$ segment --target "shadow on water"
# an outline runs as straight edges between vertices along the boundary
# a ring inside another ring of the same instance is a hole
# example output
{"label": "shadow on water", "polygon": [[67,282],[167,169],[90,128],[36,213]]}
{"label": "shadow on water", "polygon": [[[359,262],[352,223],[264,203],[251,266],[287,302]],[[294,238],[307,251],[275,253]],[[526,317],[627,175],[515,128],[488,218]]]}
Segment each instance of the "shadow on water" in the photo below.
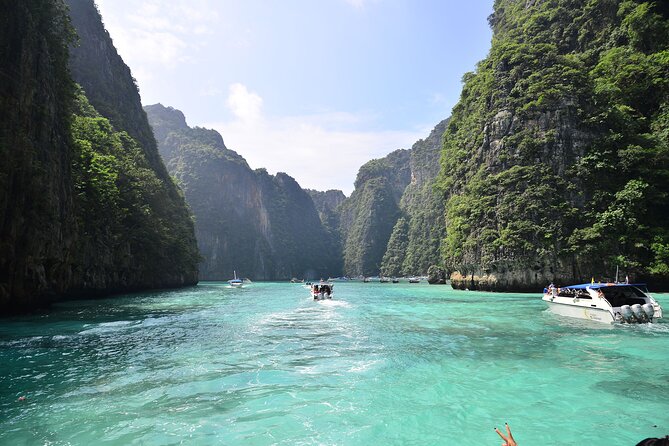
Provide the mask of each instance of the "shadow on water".
{"label": "shadow on water", "polygon": [[649,402],[660,403],[665,402],[667,398],[666,393],[669,386],[669,375],[652,375],[640,376],[636,374],[627,374],[619,380],[609,381],[606,380],[598,382],[593,386],[593,390],[600,390],[629,399],[640,402]]}

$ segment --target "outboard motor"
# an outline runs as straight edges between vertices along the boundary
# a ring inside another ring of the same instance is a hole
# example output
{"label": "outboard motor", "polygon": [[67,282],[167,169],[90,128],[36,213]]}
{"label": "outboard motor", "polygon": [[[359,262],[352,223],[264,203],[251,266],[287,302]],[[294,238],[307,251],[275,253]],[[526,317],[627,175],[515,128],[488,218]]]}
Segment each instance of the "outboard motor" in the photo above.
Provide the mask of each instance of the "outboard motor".
{"label": "outboard motor", "polygon": [[630,306],[628,305],[623,305],[620,307],[621,311],[622,317],[624,321],[629,323],[633,321],[634,317],[634,315]]}
{"label": "outboard motor", "polygon": [[648,303],[646,303],[641,306],[647,317],[649,321],[653,321],[652,320],[654,316],[655,310],[652,304]]}
{"label": "outboard motor", "polygon": [[633,304],[631,307],[632,312],[639,322],[643,322],[646,318],[646,315],[640,304]]}

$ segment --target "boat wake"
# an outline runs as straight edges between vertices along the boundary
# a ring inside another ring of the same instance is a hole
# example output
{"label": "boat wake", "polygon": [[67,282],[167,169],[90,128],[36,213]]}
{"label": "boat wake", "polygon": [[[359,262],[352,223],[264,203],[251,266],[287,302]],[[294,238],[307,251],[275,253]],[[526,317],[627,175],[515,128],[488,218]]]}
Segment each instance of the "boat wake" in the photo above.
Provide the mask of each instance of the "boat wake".
{"label": "boat wake", "polygon": [[320,305],[327,307],[335,307],[350,308],[351,306],[348,302],[344,301],[328,299],[323,299],[325,300],[318,300],[314,301],[316,302]]}

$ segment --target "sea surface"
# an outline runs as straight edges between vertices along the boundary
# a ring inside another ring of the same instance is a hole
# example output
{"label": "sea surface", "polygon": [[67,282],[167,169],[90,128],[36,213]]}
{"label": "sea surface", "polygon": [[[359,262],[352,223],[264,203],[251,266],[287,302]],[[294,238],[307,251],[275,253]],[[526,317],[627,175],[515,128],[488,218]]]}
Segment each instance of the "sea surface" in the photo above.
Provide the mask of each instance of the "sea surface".
{"label": "sea surface", "polygon": [[[633,446],[642,438],[669,435],[669,322],[630,326],[609,326],[552,315],[538,294],[501,294],[455,291],[449,287],[423,284],[336,283],[334,300],[314,302],[301,284],[257,283],[236,290],[223,283],[204,282],[194,288],[63,303],[44,314],[0,320],[0,445],[434,445],[477,446],[502,444],[493,428],[509,423],[520,446],[556,445]],[[669,314],[669,294],[654,295]]]}

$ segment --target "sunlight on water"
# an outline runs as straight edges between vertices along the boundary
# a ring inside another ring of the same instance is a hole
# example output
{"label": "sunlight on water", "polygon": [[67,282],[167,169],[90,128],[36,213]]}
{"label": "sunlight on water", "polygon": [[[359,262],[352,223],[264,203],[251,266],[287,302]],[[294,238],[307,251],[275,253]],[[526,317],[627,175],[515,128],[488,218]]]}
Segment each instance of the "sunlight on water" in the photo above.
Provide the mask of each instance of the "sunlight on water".
{"label": "sunlight on water", "polygon": [[[43,444],[55,445],[125,444],[362,445],[496,445],[501,442],[492,428],[509,422],[521,446],[548,445],[634,445],[645,437],[669,434],[669,322],[631,326],[610,326],[556,316],[547,311],[539,295],[459,292],[446,287],[417,284],[340,283],[333,300],[313,301],[302,285],[256,283],[240,289],[213,282],[182,290],[61,304],[48,314],[0,320],[0,445]],[[669,295],[655,295],[668,312]]]}

